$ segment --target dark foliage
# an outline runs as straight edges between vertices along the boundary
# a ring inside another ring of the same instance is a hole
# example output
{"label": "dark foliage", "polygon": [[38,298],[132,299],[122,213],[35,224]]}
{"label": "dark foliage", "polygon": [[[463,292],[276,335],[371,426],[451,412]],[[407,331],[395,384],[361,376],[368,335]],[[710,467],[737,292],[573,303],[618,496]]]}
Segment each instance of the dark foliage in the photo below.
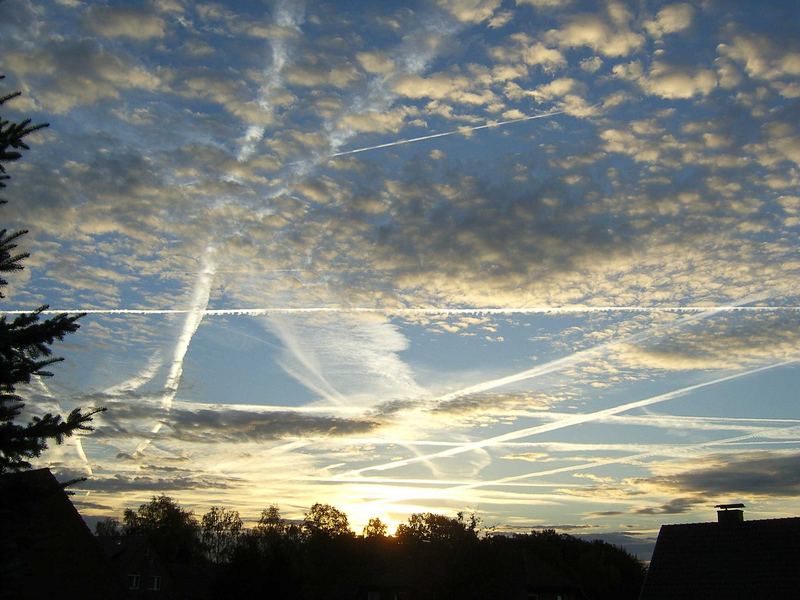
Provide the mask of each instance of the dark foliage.
{"label": "dark foliage", "polygon": [[218,563],[226,563],[230,561],[242,531],[243,523],[237,511],[214,506],[201,518],[201,539],[209,560]]}
{"label": "dark foliage", "polygon": [[343,512],[328,504],[315,503],[304,517],[304,530],[307,535],[312,538],[334,538],[352,535],[349,525],[347,515]]}
{"label": "dark foliage", "polygon": [[637,599],[644,575],[643,565],[626,551],[601,541],[588,542],[550,530],[510,536],[490,536],[481,528],[479,519],[459,513],[455,518],[433,513],[415,514],[399,527],[395,536],[387,536],[384,524],[373,518],[362,536],[355,536],[348,526],[346,514],[327,504],[314,504],[300,524],[283,519],[276,505],[264,510],[256,526],[244,531],[237,512],[214,506],[198,523],[191,512],[184,511],[171,499],[162,495],[135,511],[125,510],[123,534],[146,534],[159,552],[215,573],[208,597],[256,597],[336,600],[367,597],[368,591],[386,598],[467,598],[472,599],[527,598],[538,584],[565,584],[586,600]]}
{"label": "dark foliage", "polygon": [[[59,443],[77,431],[87,431],[93,429],[88,424],[94,415],[106,409],[92,409],[86,412],[76,408],[66,418],[50,413],[33,417],[26,425],[18,421],[26,402],[16,391],[17,386],[30,383],[32,376],[52,376],[45,368],[63,359],[52,356],[51,345],[78,329],[77,321],[82,315],[61,314],[47,319],[41,319],[41,313],[49,307],[43,306],[32,312],[18,315],[12,319],[0,314],[0,472],[31,468],[28,460],[39,456],[47,447],[48,439]],[[0,117],[0,188],[4,188],[8,179],[6,164],[21,159],[21,151],[29,149],[23,138],[31,133],[48,126],[45,124],[32,125],[29,118],[17,123]],[[23,270],[22,262],[29,254],[17,251],[18,241],[28,232],[24,230],[10,232],[3,228],[0,232],[0,274]],[[14,93],[0,97],[0,107],[20,94]],[[1,291],[8,283],[0,276],[0,299],[5,297]]]}
{"label": "dark foliage", "polygon": [[162,558],[169,562],[193,562],[203,555],[200,538],[201,532],[200,525],[192,512],[183,510],[171,497],[161,495],[142,505],[136,510],[128,509],[124,510],[122,531],[124,535],[138,535],[147,537],[159,553]]}
{"label": "dark foliage", "polygon": [[121,535],[121,526],[119,520],[112,518],[106,518],[97,522],[95,526],[95,535],[100,536],[117,536]]}

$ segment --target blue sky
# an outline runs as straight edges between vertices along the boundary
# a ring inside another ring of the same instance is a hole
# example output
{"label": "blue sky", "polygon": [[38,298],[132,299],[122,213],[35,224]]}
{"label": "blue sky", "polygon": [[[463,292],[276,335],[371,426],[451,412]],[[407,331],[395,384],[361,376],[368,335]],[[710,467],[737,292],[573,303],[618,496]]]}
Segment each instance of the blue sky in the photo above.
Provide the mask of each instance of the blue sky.
{"label": "blue sky", "polygon": [[800,487],[797,390],[800,194],[800,45],[796,2],[589,2],[457,0],[399,3],[310,2],[210,3],[163,0],[144,3],[0,2],[0,63],[8,90],[23,90],[10,115],[51,122],[13,173],[5,222],[29,229],[27,270],[13,278],[5,310],[49,304],[53,309],[93,311],[64,346],[55,377],[28,390],[36,407],[108,406],[94,434],[50,451],[44,461],[63,473],[91,474],[74,499],[86,514],[112,514],[162,492],[199,511],[220,502],[251,518],[274,502],[293,518],[319,500],[346,510],[357,527],[376,515],[394,525],[412,512],[472,510],[500,529],[555,525],[591,533],[649,536],[664,522],[708,520],[714,503],[744,501],[752,517],[795,515]]}

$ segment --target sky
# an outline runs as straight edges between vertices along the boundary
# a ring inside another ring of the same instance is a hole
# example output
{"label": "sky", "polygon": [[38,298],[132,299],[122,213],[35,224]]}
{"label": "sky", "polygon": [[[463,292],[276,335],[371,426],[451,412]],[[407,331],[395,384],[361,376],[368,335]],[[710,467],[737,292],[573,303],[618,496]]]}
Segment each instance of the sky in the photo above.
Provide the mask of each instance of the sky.
{"label": "sky", "polygon": [[544,0],[431,0],[416,2],[104,2],[7,0],[0,3],[0,65],[5,90],[24,94],[4,108],[4,116],[51,123],[33,136],[24,160],[12,166],[3,222],[28,229],[26,270],[13,274],[3,309],[87,311],[80,330],[57,348],[65,361],[25,391],[30,413],[104,405],[94,432],[51,448],[38,463],[63,476],[87,476],[72,499],[85,516],[116,515],[163,492],[200,514],[214,504],[236,509],[251,523],[271,503],[297,519],[316,501],[344,509],[357,531],[375,515],[393,527],[414,512],[474,512],[499,532],[553,526],[563,531],[651,540],[661,524],[713,520],[715,503],[745,502],[747,519],[797,515],[800,490],[800,408],[797,403],[800,326],[800,36],[800,5],[793,1],[595,2]]}

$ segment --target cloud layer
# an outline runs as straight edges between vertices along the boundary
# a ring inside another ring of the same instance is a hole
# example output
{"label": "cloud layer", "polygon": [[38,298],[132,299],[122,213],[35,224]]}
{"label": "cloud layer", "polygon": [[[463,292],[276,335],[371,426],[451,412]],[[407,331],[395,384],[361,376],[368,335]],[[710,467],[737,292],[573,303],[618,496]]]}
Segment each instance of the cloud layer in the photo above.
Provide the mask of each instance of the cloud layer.
{"label": "cloud layer", "polygon": [[[718,495],[753,495],[766,515],[786,514],[795,486],[788,466],[796,446],[795,403],[800,261],[796,240],[800,217],[800,47],[793,27],[800,15],[788,2],[762,9],[746,3],[447,0],[353,7],[312,2],[229,5],[163,0],[133,4],[33,3],[0,3],[0,59],[8,88],[24,91],[5,115],[52,123],[31,138],[32,150],[12,169],[5,226],[29,229],[27,269],[13,278],[6,309],[36,307],[142,311],[88,315],[53,383],[29,393],[44,408],[101,403],[111,408],[95,434],[75,446],[53,448],[50,462],[67,472],[95,471],[86,506],[119,508],[159,489],[200,506],[204,489],[254,515],[268,502],[284,502],[294,516],[313,501],[338,502],[364,519],[373,507],[391,521],[415,510],[480,509],[499,523],[590,525],[612,530],[650,528],[670,515],[695,516]],[[658,414],[633,401],[660,397]],[[226,311],[248,307],[289,311],[234,314]]]}

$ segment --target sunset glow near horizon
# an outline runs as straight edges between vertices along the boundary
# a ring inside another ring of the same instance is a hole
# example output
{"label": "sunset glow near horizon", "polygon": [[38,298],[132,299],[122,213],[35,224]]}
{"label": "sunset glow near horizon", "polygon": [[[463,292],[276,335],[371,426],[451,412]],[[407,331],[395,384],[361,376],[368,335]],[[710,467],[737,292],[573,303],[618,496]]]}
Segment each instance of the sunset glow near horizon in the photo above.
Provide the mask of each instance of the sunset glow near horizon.
{"label": "sunset glow near horizon", "polygon": [[800,343],[800,6],[795,2],[593,2],[541,0],[435,0],[415,2],[100,2],[0,2],[0,65],[5,93],[21,89],[23,96],[5,105],[3,116],[51,123],[33,137],[23,160],[10,166],[4,224],[25,230],[26,270],[12,274],[3,310],[51,309],[89,312],[56,352],[66,360],[24,391],[31,414],[105,405],[94,432],[48,450],[36,466],[50,466],[59,478],[87,476],[72,499],[83,515],[114,516],[163,492],[199,514],[216,504],[236,509],[251,523],[272,503],[294,520],[319,501],[346,511],[357,533],[375,515],[394,527],[415,512],[474,512],[497,530],[527,531],[532,527],[647,538],[663,523],[711,520],[717,503],[744,502],[752,519],[800,515],[800,409],[798,402]]}

